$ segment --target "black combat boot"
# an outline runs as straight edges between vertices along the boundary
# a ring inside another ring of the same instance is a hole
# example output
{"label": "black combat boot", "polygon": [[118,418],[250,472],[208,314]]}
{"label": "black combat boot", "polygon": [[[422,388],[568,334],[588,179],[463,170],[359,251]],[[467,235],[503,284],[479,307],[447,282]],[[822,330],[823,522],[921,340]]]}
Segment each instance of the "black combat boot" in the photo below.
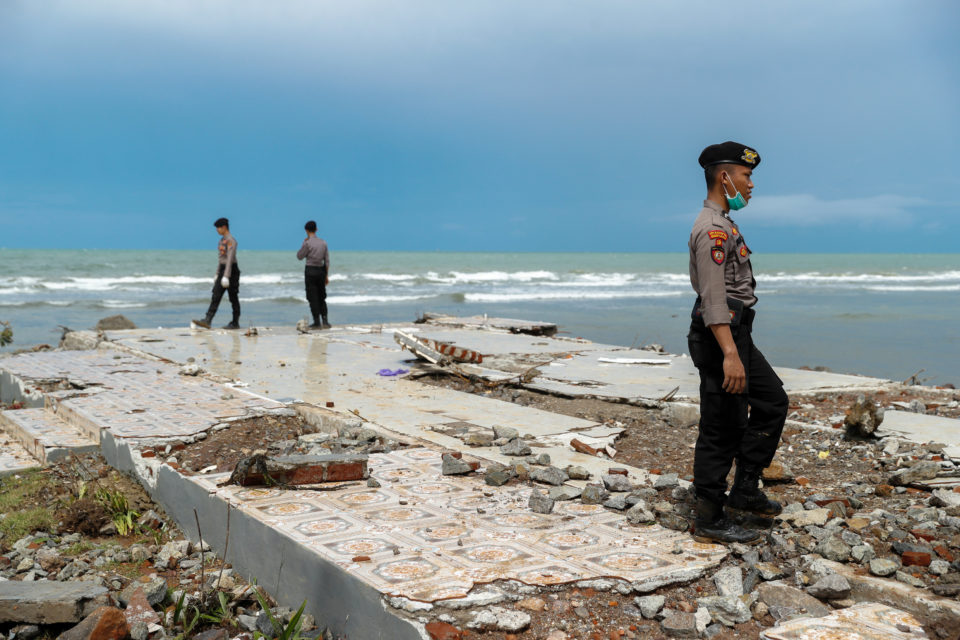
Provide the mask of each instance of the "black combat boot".
{"label": "black combat boot", "polygon": [[736,470],[734,482],[726,503],[728,510],[746,512],[771,518],[782,512],[782,507],[778,502],[771,500],[759,489],[761,471],[746,467],[741,468],[738,464]]}
{"label": "black combat boot", "polygon": [[318,317],[314,317],[313,320],[312,324],[311,324],[307,327],[310,329],[322,329],[323,327]]}
{"label": "black combat boot", "polygon": [[208,312],[202,320],[196,319],[192,320],[193,323],[198,326],[206,329],[210,329],[213,316],[210,314]]}
{"label": "black combat boot", "polygon": [[322,328],[324,329],[328,329],[332,328],[332,324],[331,326],[326,316],[323,316],[322,321]]}
{"label": "black combat boot", "polygon": [[697,503],[697,513],[694,528],[694,540],[703,543],[726,543],[757,544],[762,538],[762,534],[757,531],[741,527],[724,516],[722,505],[698,496]]}
{"label": "black combat boot", "polygon": [[231,321],[231,322],[224,326],[223,329],[231,330],[235,330],[240,329],[239,321],[239,316],[234,316]]}

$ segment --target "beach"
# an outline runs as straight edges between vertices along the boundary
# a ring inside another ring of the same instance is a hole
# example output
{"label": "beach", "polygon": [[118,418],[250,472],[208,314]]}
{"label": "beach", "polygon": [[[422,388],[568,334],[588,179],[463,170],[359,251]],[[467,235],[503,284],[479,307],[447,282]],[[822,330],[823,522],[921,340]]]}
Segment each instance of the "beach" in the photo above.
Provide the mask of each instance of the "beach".
{"label": "beach", "polygon": [[[332,324],[409,321],[426,312],[542,319],[558,323],[563,335],[626,346],[656,343],[675,353],[686,352],[687,319],[694,297],[688,281],[686,253],[493,253],[337,252],[334,246],[328,300]],[[756,340],[773,364],[792,367],[825,367],[834,371],[903,380],[924,369],[919,378],[930,384],[960,383],[955,355],[960,351],[960,262],[955,254],[758,254],[753,261],[758,275]],[[75,329],[90,328],[103,316],[122,313],[140,327],[183,327],[206,310],[216,263],[213,251],[69,251],[0,249],[0,317],[15,327],[15,348],[59,341],[58,324]],[[308,315],[302,281],[303,267],[291,252],[245,251],[240,249],[242,326],[291,326]],[[225,300],[214,326],[228,322]]]}

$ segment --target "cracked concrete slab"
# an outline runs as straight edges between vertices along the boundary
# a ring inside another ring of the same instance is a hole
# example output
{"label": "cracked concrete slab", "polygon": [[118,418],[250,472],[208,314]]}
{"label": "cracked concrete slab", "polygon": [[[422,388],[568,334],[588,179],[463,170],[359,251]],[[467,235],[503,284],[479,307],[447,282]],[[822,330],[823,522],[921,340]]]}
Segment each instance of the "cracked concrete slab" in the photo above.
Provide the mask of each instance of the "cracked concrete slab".
{"label": "cracked concrete slab", "polygon": [[936,442],[947,445],[943,451],[952,457],[960,457],[960,420],[945,417],[928,415],[904,411],[888,410],[884,414],[884,418],[875,435],[879,437],[895,436],[916,443]]}

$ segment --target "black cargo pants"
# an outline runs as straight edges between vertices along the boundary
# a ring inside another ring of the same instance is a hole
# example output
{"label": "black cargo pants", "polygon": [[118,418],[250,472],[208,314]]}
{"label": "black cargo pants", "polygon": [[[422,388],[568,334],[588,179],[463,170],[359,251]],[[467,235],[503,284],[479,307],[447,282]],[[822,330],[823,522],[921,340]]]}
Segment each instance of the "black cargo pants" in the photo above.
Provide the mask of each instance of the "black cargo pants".
{"label": "black cargo pants", "polygon": [[740,394],[732,394],[723,390],[723,353],[714,335],[698,316],[694,317],[688,337],[690,356],[700,375],[701,416],[694,460],[694,484],[697,497],[707,499],[716,504],[724,504],[727,485],[726,478],[735,459],[741,468],[758,472],[769,465],[776,453],[788,410],[788,398],[781,381],[752,340],[752,325],[755,314],[752,309],[743,309],[731,331],[746,374],[746,391]]}
{"label": "black cargo pants", "polygon": [[326,288],[327,271],[326,267],[310,266],[305,266],[305,291],[314,323],[318,323],[321,316],[325,321],[327,317]]}
{"label": "black cargo pants", "polygon": [[241,311],[239,297],[239,285],[240,271],[238,265],[234,263],[229,280],[229,287],[225,290],[221,284],[221,280],[225,272],[225,265],[219,265],[212,291],[211,302],[207,312],[207,317],[212,319],[216,314],[224,293],[226,290],[232,309],[232,322],[238,323]]}

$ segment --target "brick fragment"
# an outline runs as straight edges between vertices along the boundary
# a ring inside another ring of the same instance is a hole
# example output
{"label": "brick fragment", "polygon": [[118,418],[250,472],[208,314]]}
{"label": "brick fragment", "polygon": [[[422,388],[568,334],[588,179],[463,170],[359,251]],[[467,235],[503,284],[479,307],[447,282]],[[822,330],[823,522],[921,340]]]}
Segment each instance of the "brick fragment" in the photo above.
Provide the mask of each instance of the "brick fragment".
{"label": "brick fragment", "polygon": [[599,450],[575,438],[570,441],[571,446],[574,450],[584,454],[596,456]]}
{"label": "brick fragment", "polygon": [[926,567],[930,565],[931,557],[929,553],[921,552],[907,551],[902,554],[901,558],[903,566],[915,566]]}
{"label": "brick fragment", "polygon": [[463,636],[462,632],[451,624],[444,622],[434,621],[426,624],[425,628],[431,640],[461,640]]}
{"label": "brick fragment", "polygon": [[933,547],[935,552],[943,559],[949,562],[953,562],[955,558],[954,553],[950,552],[948,548],[942,545],[937,546]]}
{"label": "brick fragment", "polygon": [[614,467],[609,467],[608,470],[608,474],[615,475],[619,475],[628,476],[628,470],[624,468]]}

